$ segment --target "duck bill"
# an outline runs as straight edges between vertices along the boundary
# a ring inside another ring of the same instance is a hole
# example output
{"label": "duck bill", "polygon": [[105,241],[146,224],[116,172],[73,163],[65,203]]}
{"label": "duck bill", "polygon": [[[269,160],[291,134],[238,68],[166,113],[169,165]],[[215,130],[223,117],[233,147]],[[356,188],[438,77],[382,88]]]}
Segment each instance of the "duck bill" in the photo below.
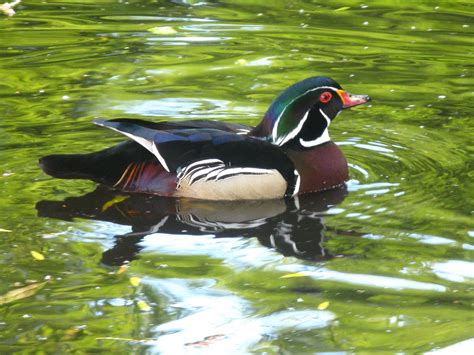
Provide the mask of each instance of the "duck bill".
{"label": "duck bill", "polygon": [[371,98],[367,95],[357,95],[351,94],[343,90],[338,90],[338,93],[341,98],[343,102],[343,109],[351,108],[352,107],[367,103],[370,99]]}

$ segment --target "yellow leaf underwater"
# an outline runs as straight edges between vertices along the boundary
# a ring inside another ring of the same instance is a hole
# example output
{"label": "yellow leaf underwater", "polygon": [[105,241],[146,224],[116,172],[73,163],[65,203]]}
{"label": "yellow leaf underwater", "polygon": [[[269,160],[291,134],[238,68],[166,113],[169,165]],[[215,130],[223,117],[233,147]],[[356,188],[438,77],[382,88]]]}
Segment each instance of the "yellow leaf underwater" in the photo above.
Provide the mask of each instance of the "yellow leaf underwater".
{"label": "yellow leaf underwater", "polygon": [[118,196],[107,202],[102,206],[101,211],[103,212],[105,211],[114,205],[119,203],[129,198],[131,196]]}
{"label": "yellow leaf underwater", "polygon": [[148,29],[148,31],[154,34],[158,34],[163,35],[174,34],[178,32],[172,27],[170,26],[162,26],[160,27],[155,27]]}
{"label": "yellow leaf underwater", "polygon": [[320,310],[324,310],[328,308],[330,303],[329,301],[325,301],[318,305],[317,309]]}
{"label": "yellow leaf underwater", "polygon": [[118,270],[117,273],[118,274],[124,273],[127,270],[128,266],[126,265],[121,265]]}
{"label": "yellow leaf underwater", "polygon": [[287,274],[280,277],[281,278],[295,278],[308,276],[304,273],[293,273],[291,274]]}
{"label": "yellow leaf underwater", "polygon": [[66,330],[65,329],[64,335],[62,339],[65,340],[69,340],[76,339],[79,335],[83,333],[86,327],[85,325],[81,325],[79,326],[75,325]]}
{"label": "yellow leaf underwater", "polygon": [[138,308],[142,311],[147,311],[151,310],[151,308],[145,301],[141,300],[137,302],[137,304]]}
{"label": "yellow leaf underwater", "polygon": [[30,251],[30,252],[34,259],[40,261],[45,260],[45,256],[42,254],[36,251]]}
{"label": "yellow leaf underwater", "polygon": [[140,285],[141,281],[142,280],[138,277],[131,277],[129,280],[130,284],[135,287],[138,287]]}
{"label": "yellow leaf underwater", "polygon": [[343,11],[345,11],[351,8],[349,7],[340,7],[340,8],[333,10],[336,12]]}
{"label": "yellow leaf underwater", "polygon": [[3,295],[0,296],[0,305],[11,303],[18,300],[32,296],[46,284],[46,282],[42,282],[44,283],[37,283],[31,284],[27,286],[12,290]]}

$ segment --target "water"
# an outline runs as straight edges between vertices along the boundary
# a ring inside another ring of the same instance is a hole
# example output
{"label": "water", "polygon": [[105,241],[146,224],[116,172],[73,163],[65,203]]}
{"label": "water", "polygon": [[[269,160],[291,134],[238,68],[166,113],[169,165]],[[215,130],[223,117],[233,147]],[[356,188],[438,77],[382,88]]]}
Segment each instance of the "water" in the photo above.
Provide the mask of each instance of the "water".
{"label": "water", "polygon": [[[0,351],[123,351],[171,353],[244,352],[271,353],[332,352],[473,353],[474,229],[473,221],[472,118],[473,6],[468,2],[394,2],[280,3],[240,1],[209,3],[193,1],[158,2],[95,2],[24,2],[13,17],[0,17],[1,82],[0,248]],[[91,119],[127,117],[174,120],[204,118],[256,125],[272,99],[286,86],[311,75],[329,75],[351,92],[371,95],[372,105],[344,112],[331,127],[331,138],[341,146],[350,164],[351,179],[346,188],[293,201],[222,203],[162,199],[111,192],[90,182],[54,180],[43,174],[36,165],[37,158],[50,153],[94,151],[117,143],[123,138],[91,124]],[[46,260],[35,260],[30,251],[40,252]],[[120,267],[128,259],[128,268]]]}

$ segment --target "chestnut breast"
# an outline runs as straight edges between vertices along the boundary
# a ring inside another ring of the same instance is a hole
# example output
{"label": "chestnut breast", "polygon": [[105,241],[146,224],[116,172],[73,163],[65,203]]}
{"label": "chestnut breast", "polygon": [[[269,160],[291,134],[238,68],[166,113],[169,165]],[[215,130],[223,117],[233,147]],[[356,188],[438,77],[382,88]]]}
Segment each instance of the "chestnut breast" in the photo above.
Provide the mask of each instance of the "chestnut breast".
{"label": "chestnut breast", "polygon": [[334,142],[329,142],[310,149],[302,151],[291,150],[287,150],[286,153],[293,162],[301,177],[301,181],[300,185],[299,194],[330,189],[343,184],[348,180],[348,168],[347,161],[342,152]]}

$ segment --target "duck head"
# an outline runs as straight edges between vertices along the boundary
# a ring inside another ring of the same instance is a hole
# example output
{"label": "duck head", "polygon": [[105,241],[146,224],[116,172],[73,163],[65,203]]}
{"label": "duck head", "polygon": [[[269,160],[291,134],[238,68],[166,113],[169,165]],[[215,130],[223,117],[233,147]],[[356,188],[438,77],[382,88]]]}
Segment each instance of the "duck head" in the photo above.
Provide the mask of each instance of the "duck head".
{"label": "duck head", "polygon": [[257,137],[262,137],[272,143],[286,148],[305,149],[317,146],[330,141],[328,130],[333,119],[344,109],[366,103],[371,99],[366,95],[353,95],[343,90],[337,82],[328,77],[316,76],[301,81],[291,86],[281,93],[272,103],[261,122],[250,134]]}

